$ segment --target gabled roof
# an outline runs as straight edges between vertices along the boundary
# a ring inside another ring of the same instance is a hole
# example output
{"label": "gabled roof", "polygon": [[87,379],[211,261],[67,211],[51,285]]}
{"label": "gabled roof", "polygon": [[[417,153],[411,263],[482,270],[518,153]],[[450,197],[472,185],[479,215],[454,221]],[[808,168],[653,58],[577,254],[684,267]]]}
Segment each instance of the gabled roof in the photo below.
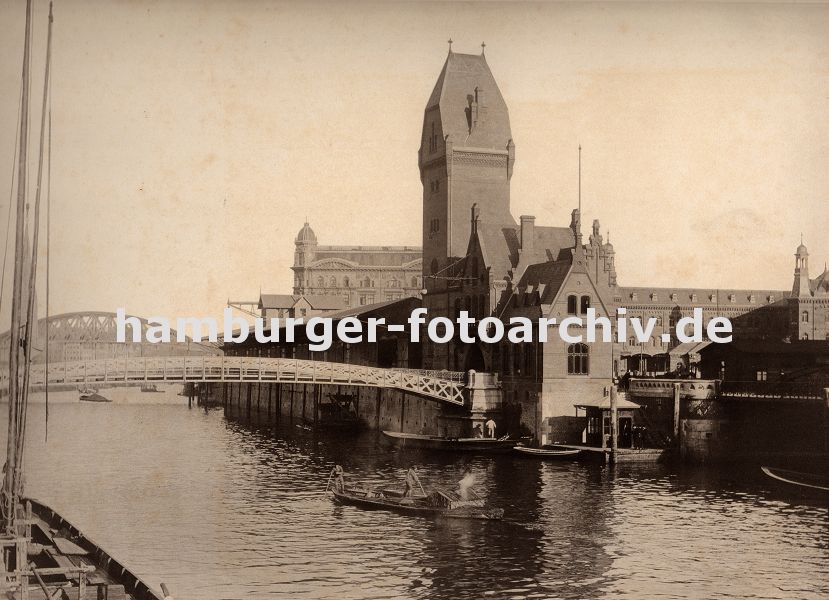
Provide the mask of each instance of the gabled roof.
{"label": "gabled roof", "polygon": [[[443,134],[448,135],[455,146],[464,147],[489,148],[505,150],[511,137],[508,109],[484,56],[454,53],[450,51],[427,104],[426,110],[439,107]],[[470,105],[469,97],[474,97],[476,87],[482,91],[483,103],[479,108],[486,107],[483,121],[470,133],[468,110]]]}
{"label": "gabled roof", "polygon": [[313,309],[320,310],[335,310],[345,308],[345,300],[342,296],[324,295],[301,295],[279,294],[261,294],[259,302],[259,308],[267,310],[270,309],[289,309],[293,307],[300,301],[304,299]]}
{"label": "gabled roof", "polygon": [[816,295],[819,294],[829,294],[829,268],[825,268],[824,272],[816,278],[810,281],[810,288],[812,293]]}
{"label": "gabled roof", "polygon": [[522,293],[530,289],[540,292],[540,304],[548,304],[552,303],[566,279],[572,263],[572,259],[564,259],[528,265],[517,287]]}

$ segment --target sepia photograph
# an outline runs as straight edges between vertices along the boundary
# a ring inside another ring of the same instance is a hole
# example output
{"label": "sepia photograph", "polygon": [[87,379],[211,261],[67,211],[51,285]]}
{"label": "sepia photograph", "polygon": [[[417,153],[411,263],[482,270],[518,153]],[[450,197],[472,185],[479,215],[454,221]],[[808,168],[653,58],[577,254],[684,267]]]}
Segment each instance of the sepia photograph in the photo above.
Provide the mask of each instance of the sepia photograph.
{"label": "sepia photograph", "polygon": [[0,0],[0,415],[0,443],[5,449],[0,497],[0,598],[11,600],[479,599],[820,599],[829,592],[829,1],[595,1]]}

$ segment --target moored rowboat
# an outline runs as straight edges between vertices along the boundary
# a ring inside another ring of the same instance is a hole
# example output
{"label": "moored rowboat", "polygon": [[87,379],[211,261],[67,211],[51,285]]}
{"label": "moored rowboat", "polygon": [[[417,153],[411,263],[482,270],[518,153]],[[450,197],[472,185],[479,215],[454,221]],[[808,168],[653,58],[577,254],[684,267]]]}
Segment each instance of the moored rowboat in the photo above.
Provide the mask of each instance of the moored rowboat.
{"label": "moored rowboat", "polygon": [[777,468],[762,466],[761,469],[766,475],[776,480],[793,485],[825,492],[829,492],[829,480],[826,476],[812,473],[807,473]]}
{"label": "moored rowboat", "polygon": [[577,449],[557,448],[534,448],[523,446],[514,446],[513,450],[523,455],[555,460],[567,460],[577,458],[581,451]]}
{"label": "moored rowboat", "polygon": [[453,451],[480,452],[509,452],[521,440],[511,439],[506,436],[499,438],[449,438],[427,435],[387,431],[381,431],[384,437],[396,446],[418,449]]}

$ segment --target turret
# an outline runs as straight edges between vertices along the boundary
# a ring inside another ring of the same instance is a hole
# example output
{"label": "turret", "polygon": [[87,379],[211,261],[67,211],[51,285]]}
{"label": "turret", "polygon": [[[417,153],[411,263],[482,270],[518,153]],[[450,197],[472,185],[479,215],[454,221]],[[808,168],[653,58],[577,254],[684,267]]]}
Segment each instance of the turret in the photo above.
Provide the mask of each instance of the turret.
{"label": "turret", "polygon": [[792,292],[792,296],[797,297],[802,297],[811,296],[810,284],[808,272],[808,251],[801,238],[801,242],[796,251],[795,256],[795,260],[794,280]]}

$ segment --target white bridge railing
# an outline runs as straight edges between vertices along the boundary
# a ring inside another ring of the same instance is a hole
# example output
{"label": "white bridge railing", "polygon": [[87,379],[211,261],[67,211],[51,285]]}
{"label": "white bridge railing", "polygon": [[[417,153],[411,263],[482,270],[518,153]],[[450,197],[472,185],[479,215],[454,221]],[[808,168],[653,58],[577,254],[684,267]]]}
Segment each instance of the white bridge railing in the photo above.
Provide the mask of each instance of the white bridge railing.
{"label": "white bridge railing", "polygon": [[[456,405],[464,405],[465,374],[445,371],[434,372],[403,369],[391,369],[340,363],[281,358],[213,356],[191,357],[138,357],[55,363],[49,365],[47,381],[46,365],[42,364],[31,365],[30,382],[31,386],[137,382],[264,382],[333,384],[393,388]],[[8,376],[0,380],[0,388],[8,389]]]}

